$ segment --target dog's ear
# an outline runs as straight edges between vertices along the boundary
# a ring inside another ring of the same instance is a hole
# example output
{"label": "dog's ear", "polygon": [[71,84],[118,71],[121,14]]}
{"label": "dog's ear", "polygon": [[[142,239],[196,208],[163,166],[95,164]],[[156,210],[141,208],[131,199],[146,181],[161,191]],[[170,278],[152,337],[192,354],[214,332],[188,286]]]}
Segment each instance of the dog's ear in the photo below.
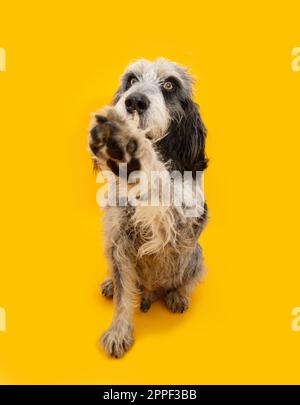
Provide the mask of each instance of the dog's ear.
{"label": "dog's ear", "polygon": [[179,170],[184,171],[201,171],[205,170],[208,164],[208,160],[205,153],[206,129],[200,115],[198,105],[188,98],[181,101],[183,112],[182,116],[178,119],[172,121],[169,128],[167,136],[161,140],[161,146],[169,150],[162,154],[166,156],[169,155]]}
{"label": "dog's ear", "polygon": [[201,118],[198,105],[190,99],[187,99],[183,101],[182,105],[184,112],[182,119],[178,125],[178,137],[180,140],[180,144],[179,155],[182,160],[185,167],[190,167],[190,169],[204,171],[207,167],[208,161],[205,154],[206,130],[205,126]]}

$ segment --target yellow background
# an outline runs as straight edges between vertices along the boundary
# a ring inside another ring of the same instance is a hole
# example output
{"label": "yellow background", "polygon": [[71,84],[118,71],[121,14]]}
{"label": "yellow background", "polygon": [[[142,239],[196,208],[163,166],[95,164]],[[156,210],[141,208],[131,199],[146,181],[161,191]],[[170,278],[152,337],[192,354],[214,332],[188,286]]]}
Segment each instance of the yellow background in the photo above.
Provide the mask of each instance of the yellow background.
{"label": "yellow background", "polygon": [[[299,20],[300,6],[298,1],[273,2],[269,1],[150,1],[106,2],[88,0],[84,2],[52,1],[0,2],[0,46],[7,50],[7,72],[0,72],[0,169],[1,205],[0,305],[7,312],[7,331],[0,334],[0,383],[170,383],[300,383],[300,334],[291,330],[291,309],[300,305],[299,236],[299,148],[300,142],[299,97],[300,73],[291,70],[292,49],[300,45]],[[99,295],[99,287],[107,268],[102,253],[101,212],[95,201],[97,186],[86,146],[90,112],[108,103],[118,84],[119,76],[130,60],[141,57],[152,59],[163,56],[189,66],[197,78],[196,97],[209,132],[207,149],[211,164],[205,176],[206,195],[211,215],[210,223],[201,239],[209,272],[205,282],[196,289],[190,310],[184,316],[168,313],[162,303],[155,303],[148,314],[136,313],[136,342],[132,350],[121,360],[109,359],[98,346],[98,338],[108,326],[113,314],[113,304]]]}

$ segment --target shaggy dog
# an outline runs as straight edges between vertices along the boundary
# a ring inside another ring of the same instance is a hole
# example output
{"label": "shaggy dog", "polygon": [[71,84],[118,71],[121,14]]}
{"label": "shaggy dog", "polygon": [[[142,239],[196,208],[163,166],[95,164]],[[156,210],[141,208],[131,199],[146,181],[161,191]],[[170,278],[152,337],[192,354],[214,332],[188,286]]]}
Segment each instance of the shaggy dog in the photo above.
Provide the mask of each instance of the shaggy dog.
{"label": "shaggy dog", "polygon": [[[186,215],[186,205],[177,206],[172,199],[172,204],[151,206],[124,204],[106,207],[104,216],[105,230],[105,252],[109,265],[110,278],[102,283],[102,294],[108,297],[114,297],[115,305],[115,314],[110,328],[102,335],[101,342],[106,352],[111,356],[120,357],[133,345],[133,314],[137,297],[141,297],[140,309],[144,312],[148,311],[153,301],[162,298],[170,311],[182,313],[188,308],[190,295],[203,274],[204,269],[202,253],[198,240],[207,220],[207,207],[203,200],[197,203],[197,215],[192,216]],[[119,164],[127,164],[126,183],[131,174],[142,171],[149,177],[153,171],[170,173],[174,170],[182,174],[188,172],[192,174],[192,184],[196,182],[198,172],[203,172],[207,166],[205,151],[206,130],[199,113],[198,105],[192,100],[192,79],[186,69],[173,62],[160,58],[155,61],[139,60],[128,67],[122,77],[120,87],[115,95],[112,106],[105,108],[94,115],[89,137],[89,146],[96,170],[109,170],[119,182],[122,176]],[[170,183],[174,190],[174,178],[170,178]]]}

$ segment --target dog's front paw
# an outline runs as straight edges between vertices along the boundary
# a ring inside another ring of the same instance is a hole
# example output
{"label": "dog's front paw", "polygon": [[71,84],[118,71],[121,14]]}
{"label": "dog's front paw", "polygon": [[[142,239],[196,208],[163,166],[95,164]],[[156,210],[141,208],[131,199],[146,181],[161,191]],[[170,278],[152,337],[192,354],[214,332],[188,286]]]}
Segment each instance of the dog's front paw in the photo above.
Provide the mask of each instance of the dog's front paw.
{"label": "dog's front paw", "polygon": [[189,301],[188,298],[182,295],[177,291],[175,290],[171,290],[173,291],[168,292],[164,298],[167,307],[171,312],[176,313],[182,313],[187,310],[189,305]]}
{"label": "dog's front paw", "polygon": [[129,350],[129,348],[134,344],[134,340],[131,328],[125,328],[125,331],[123,330],[124,328],[120,328],[113,326],[103,334],[101,338],[101,343],[103,347],[107,354],[113,357],[118,358],[123,356],[125,352]]}
{"label": "dog's front paw", "polygon": [[133,171],[140,169],[139,153],[140,151],[140,144],[145,137],[144,131],[138,129],[136,123],[133,119],[127,121],[120,117],[119,115],[113,107],[107,107],[94,116],[93,126],[90,132],[89,147],[94,157],[103,162],[117,175],[119,175],[119,163],[123,163],[127,164],[127,173],[129,174]]}

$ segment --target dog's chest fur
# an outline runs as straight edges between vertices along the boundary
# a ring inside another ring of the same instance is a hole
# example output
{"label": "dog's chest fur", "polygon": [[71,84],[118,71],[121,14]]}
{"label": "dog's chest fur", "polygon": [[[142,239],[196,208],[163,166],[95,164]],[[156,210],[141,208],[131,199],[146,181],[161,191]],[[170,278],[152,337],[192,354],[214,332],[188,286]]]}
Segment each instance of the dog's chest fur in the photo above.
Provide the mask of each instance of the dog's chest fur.
{"label": "dog's chest fur", "polygon": [[[149,290],[157,290],[161,288],[168,289],[175,288],[182,283],[184,278],[189,276],[189,268],[193,271],[199,259],[199,253],[195,248],[197,244],[197,237],[200,227],[186,226],[180,225],[180,221],[176,221],[176,226],[177,238],[170,236],[169,240],[165,244],[165,228],[159,223],[161,219],[159,213],[160,207],[109,207],[105,209],[105,223],[106,247],[108,254],[113,250],[117,256],[134,263],[135,270],[140,284]],[[149,227],[144,224],[152,224]]]}

